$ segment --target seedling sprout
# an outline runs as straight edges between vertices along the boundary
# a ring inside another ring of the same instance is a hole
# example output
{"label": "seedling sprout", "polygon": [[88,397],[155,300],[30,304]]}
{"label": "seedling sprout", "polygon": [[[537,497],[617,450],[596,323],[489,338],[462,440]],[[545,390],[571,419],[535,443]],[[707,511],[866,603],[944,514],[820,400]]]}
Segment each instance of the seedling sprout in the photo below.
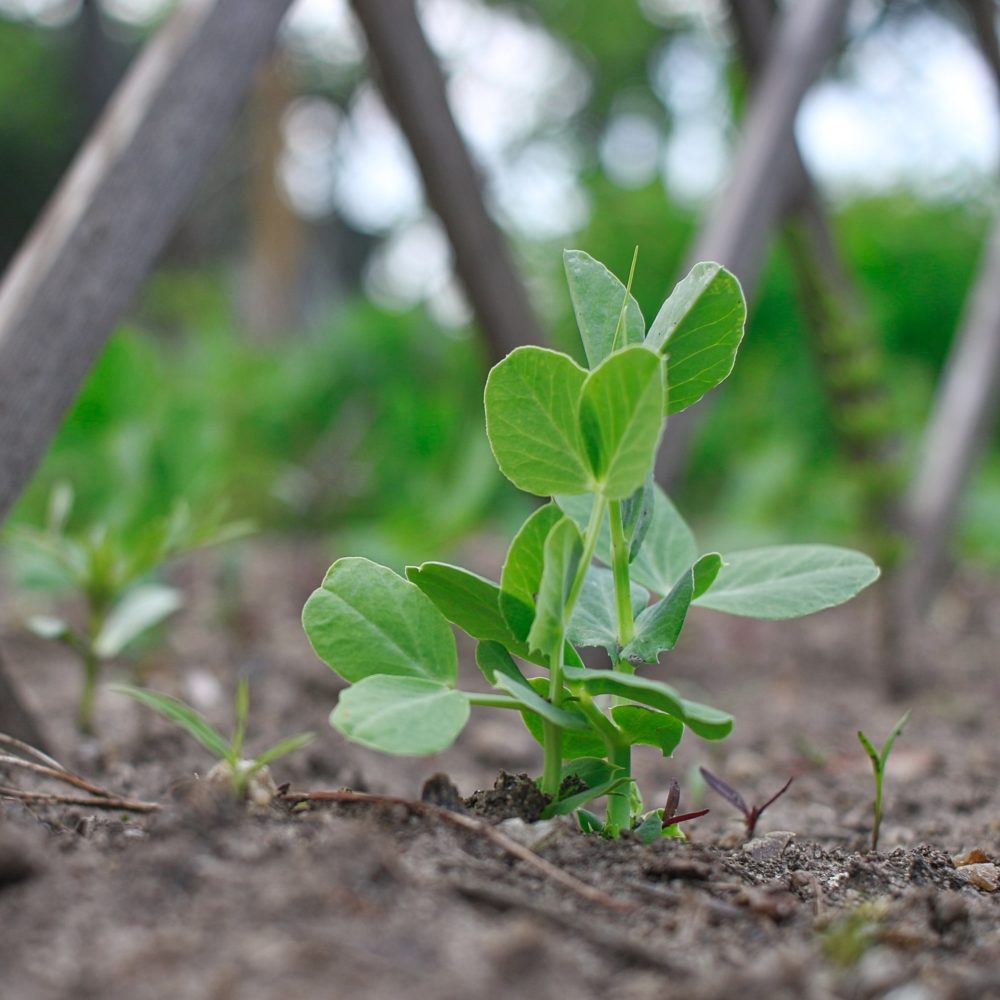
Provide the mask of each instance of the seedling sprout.
{"label": "seedling sprout", "polygon": [[873,745],[863,731],[859,730],[857,734],[861,744],[871,760],[874,774],[875,786],[874,812],[871,847],[872,851],[877,851],[882,817],[883,790],[885,771],[889,756],[896,740],[909,720],[911,712],[909,709],[900,719],[892,729],[880,753],[876,751]]}
{"label": "seedling sprout", "polygon": [[249,798],[257,804],[266,804],[274,794],[269,782],[260,780],[269,764],[310,743],[315,735],[309,731],[282,740],[260,754],[250,759],[244,758],[244,746],[249,707],[249,682],[243,677],[237,687],[235,699],[235,723],[232,737],[228,740],[197,711],[178,699],[164,693],[126,685],[113,685],[111,690],[129,697],[145,705],[180,727],[219,760],[217,773],[228,779],[234,797],[239,800]]}
{"label": "seedling sprout", "polygon": [[745,800],[738,791],[703,767],[700,767],[700,772],[706,783],[716,792],[743,814],[745,823],[746,836],[749,841],[754,837],[756,826],[763,812],[787,791],[793,780],[792,776],[779,791],[761,805],[748,806]]}

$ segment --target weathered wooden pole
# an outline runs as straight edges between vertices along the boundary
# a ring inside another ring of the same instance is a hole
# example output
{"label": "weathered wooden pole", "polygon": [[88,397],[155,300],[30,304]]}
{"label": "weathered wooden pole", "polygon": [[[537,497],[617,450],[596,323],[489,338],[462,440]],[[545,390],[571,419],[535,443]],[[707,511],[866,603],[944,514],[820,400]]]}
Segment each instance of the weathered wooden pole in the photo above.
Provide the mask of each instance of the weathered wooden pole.
{"label": "weathered wooden pole", "polygon": [[[192,0],[182,6],[139,55],[28,238],[9,267],[0,286],[0,518],[2,522],[39,463],[92,364],[178,222],[207,159],[225,137],[251,85],[257,66],[271,47],[290,0]],[[0,729],[38,736],[37,728],[24,709],[0,663]]]}
{"label": "weathered wooden pole", "polygon": [[488,213],[483,200],[481,179],[450,112],[442,71],[422,31],[413,0],[352,0],[353,9],[364,31],[374,60],[382,93],[405,134],[418,165],[429,202],[445,228],[454,251],[456,271],[467,292],[493,359],[498,360],[519,345],[542,342],[542,333],[525,288],[501,232]]}

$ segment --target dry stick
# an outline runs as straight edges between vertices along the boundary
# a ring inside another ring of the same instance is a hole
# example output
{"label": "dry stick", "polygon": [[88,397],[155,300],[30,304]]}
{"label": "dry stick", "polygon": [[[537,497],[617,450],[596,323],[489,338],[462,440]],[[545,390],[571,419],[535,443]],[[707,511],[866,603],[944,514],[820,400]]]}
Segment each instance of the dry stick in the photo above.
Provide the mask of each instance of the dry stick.
{"label": "dry stick", "polygon": [[412,812],[432,816],[484,836],[506,852],[530,865],[556,883],[590,901],[621,912],[628,912],[635,909],[635,905],[615,898],[597,888],[587,884],[547,861],[523,845],[501,833],[489,825],[473,818],[428,803],[396,797],[343,790],[310,792],[288,792],[281,795],[281,800],[293,806],[305,802],[361,803],[404,807]]}
{"label": "dry stick", "polygon": [[0,744],[32,757],[46,765],[60,771],[67,771],[65,767],[53,758],[36,747],[0,731]]}
{"label": "dry stick", "polygon": [[[775,26],[769,57],[751,97],[733,163],[731,181],[721,197],[717,199],[689,258],[691,262],[708,259],[722,263],[739,277],[748,300],[752,300],[766,252],[767,241],[787,203],[789,188],[794,180],[794,118],[803,97],[818,76],[838,43],[849,0],[802,0],[790,7]],[[683,473],[701,414],[707,410],[704,402],[675,416],[657,462],[656,478],[669,489]]]}
{"label": "dry stick", "polygon": [[148,813],[159,811],[162,807],[157,803],[115,797],[107,798],[95,798],[54,793],[32,792],[9,786],[0,786],[0,798],[10,798],[27,803],[34,803],[75,806],[108,810],[119,810],[131,812]]}
{"label": "dry stick", "polygon": [[454,250],[456,270],[467,292],[494,360],[498,360],[520,345],[541,342],[542,334],[524,285],[515,268],[506,243],[484,206],[481,179],[455,124],[448,105],[444,77],[421,29],[413,0],[351,0],[377,64],[380,87],[387,103],[397,118],[417,162],[430,204],[442,222]]}
{"label": "dry stick", "polygon": [[81,789],[101,798],[114,798],[113,793],[92,784],[71,772],[61,769],[56,769],[17,757],[5,754],[0,754],[0,765],[15,767],[57,780]]}

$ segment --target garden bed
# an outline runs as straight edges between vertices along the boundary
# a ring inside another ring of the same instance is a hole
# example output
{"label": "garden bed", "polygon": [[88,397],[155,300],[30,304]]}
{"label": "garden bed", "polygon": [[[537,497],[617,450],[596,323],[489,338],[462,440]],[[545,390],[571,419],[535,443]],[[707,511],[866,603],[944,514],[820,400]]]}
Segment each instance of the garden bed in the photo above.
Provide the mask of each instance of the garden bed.
{"label": "garden bed", "polygon": [[[12,669],[45,718],[64,763],[115,791],[164,805],[151,816],[0,801],[0,962],[4,995],[21,1000],[65,996],[102,998],[350,996],[715,997],[980,997],[1000,991],[1000,893],[989,892],[990,869],[955,868],[953,857],[978,848],[991,863],[1000,853],[1000,824],[994,795],[1000,753],[991,722],[1000,687],[994,659],[1000,625],[988,612],[995,594],[986,583],[964,579],[943,597],[921,650],[935,668],[918,696],[900,705],[883,698],[874,664],[874,603],[870,598],[799,622],[771,624],[692,613],[689,627],[663,673],[684,692],[733,711],[737,726],[728,741],[709,745],[688,733],[673,760],[637,751],[636,769],[648,806],[661,805],[671,778],[684,787],[683,809],[694,808],[692,773],[702,763],[753,799],[765,799],[793,775],[793,786],[766,814],[749,846],[733,809],[708,792],[709,815],[685,825],[691,842],[605,841],[562,820],[545,827],[451,820],[439,805],[412,806],[428,777],[444,771],[464,796],[491,785],[499,770],[539,772],[542,756],[514,713],[482,708],[454,748],[431,759],[390,758],[346,743],[324,723],[341,682],[315,658],[298,624],[301,606],[329,562],[320,548],[259,543],[248,550],[240,588],[234,589],[211,554],[185,561],[175,574],[189,601],[163,647],[140,662],[144,681],[192,701],[219,725],[227,726],[236,676],[251,678],[250,750],[310,727],[318,740],[275,766],[275,778],[298,792],[352,788],[378,797],[370,801],[283,803],[254,814],[204,795],[192,776],[212,763],[190,738],[138,705],[104,691],[98,705],[99,742],[77,747],[70,727],[78,680],[72,661],[18,632],[9,599],[4,648]],[[868,852],[873,780],[855,731],[862,727],[878,745],[907,706],[914,713],[890,760],[880,852]],[[484,572],[495,569],[503,548],[485,541],[467,559]],[[462,646],[464,671],[474,677],[470,646]]]}

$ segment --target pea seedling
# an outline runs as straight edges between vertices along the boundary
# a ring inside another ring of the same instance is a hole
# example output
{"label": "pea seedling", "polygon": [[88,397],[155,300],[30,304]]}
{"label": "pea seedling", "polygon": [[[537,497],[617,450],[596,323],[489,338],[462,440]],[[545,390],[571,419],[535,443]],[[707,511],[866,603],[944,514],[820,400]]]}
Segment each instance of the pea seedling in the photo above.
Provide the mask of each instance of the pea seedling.
{"label": "pea seedling", "polygon": [[909,709],[896,724],[891,731],[880,753],[876,751],[872,743],[860,729],[857,734],[859,741],[870,758],[874,772],[875,786],[874,811],[871,850],[877,852],[882,815],[883,788],[885,771],[889,756],[896,740],[909,720],[911,713]]}
{"label": "pea seedling", "polygon": [[748,806],[741,794],[735,789],[703,767],[698,768],[707,785],[742,813],[744,817],[746,836],[748,840],[753,839],[757,824],[763,812],[787,791],[793,780],[792,776],[779,791],[761,805]]}
{"label": "pea seedling", "polygon": [[[762,619],[792,618],[842,603],[876,579],[879,570],[866,555],[840,548],[810,544],[700,555],[692,532],[651,475],[667,417],[693,404],[731,373],[747,313],[737,279],[718,264],[701,262],[676,286],[647,331],[641,311],[625,285],[599,263],[580,251],[566,251],[564,258],[571,297],[588,365],[584,368],[566,354],[535,346],[519,347],[493,368],[485,385],[487,435],[500,471],[523,491],[551,499],[529,516],[510,544],[499,582],[438,561],[407,568],[405,578],[366,559],[350,557],[336,561],[304,607],[303,626],[318,656],[351,685],[341,695],[329,721],[351,740],[388,752],[419,755],[439,752],[455,741],[476,705],[518,711],[545,753],[540,788],[551,797],[548,815],[570,812],[607,796],[606,836],[643,823],[643,805],[631,777],[631,747],[646,743],[670,757],[686,728],[709,741],[728,736],[734,720],[726,712],[687,699],[662,680],[636,673],[676,645],[690,605]],[[456,645],[449,621],[479,641],[476,662],[494,694],[458,690]],[[577,650],[601,646],[610,657],[610,669],[585,668]]]}
{"label": "pea seedling", "polygon": [[315,734],[308,732],[284,739],[255,757],[248,759],[243,757],[246,728],[249,711],[249,682],[243,677],[238,684],[235,699],[235,719],[233,735],[229,741],[197,711],[178,699],[164,693],[126,685],[113,685],[110,690],[129,697],[152,709],[181,728],[218,759],[218,763],[208,775],[207,780],[219,779],[227,781],[235,798],[242,800],[248,798],[256,804],[266,805],[276,792],[267,768],[271,763],[311,742]]}
{"label": "pea seedling", "polygon": [[48,572],[80,595],[86,609],[84,626],[77,628],[64,619],[49,615],[35,615],[26,622],[29,629],[42,638],[63,643],[79,657],[83,675],[83,686],[77,713],[78,730],[85,735],[93,735],[94,695],[105,663],[117,657],[127,646],[165,620],[184,604],[177,589],[147,579],[154,570],[183,552],[228,541],[250,532],[248,522],[223,523],[218,513],[196,520],[185,503],[177,502],[168,517],[149,523],[134,537],[103,524],[77,535],[66,531],[73,504],[73,492],[67,484],[60,484],[51,493],[46,526],[42,529],[20,526],[12,532],[11,540],[17,548],[42,562]]}

